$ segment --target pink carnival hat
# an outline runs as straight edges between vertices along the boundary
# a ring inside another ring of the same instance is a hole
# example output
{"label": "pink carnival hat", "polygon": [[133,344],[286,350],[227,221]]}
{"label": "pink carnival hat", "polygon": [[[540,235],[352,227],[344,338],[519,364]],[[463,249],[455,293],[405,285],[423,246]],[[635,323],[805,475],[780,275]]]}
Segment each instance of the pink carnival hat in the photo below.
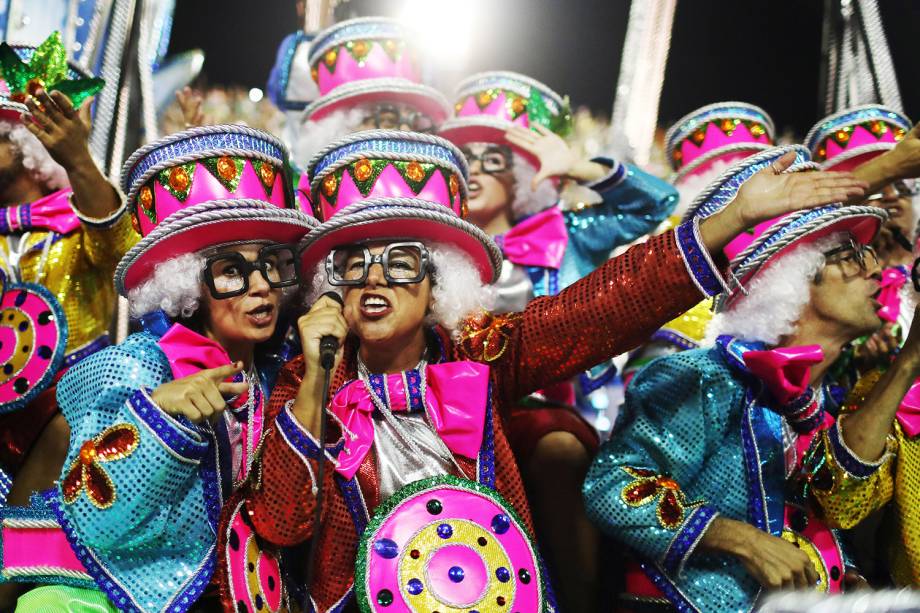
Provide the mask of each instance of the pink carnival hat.
{"label": "pink carnival hat", "polygon": [[229,242],[261,239],[280,242],[297,241],[318,222],[299,212],[291,211],[293,198],[287,171],[287,151],[279,141],[267,133],[237,125],[199,127],[165,137],[138,150],[125,163],[122,174],[122,188],[126,193],[135,228],[144,238],[124,256],[116,271],[116,287],[122,295],[146,280],[157,264],[178,255]]}
{"label": "pink carnival hat", "polygon": [[[764,222],[736,237],[723,250],[729,262],[729,277],[737,281],[731,292],[720,294],[715,303],[716,310],[723,310],[744,293],[742,288],[790,248],[807,241],[813,241],[837,232],[848,231],[859,243],[870,244],[887,215],[883,209],[872,206],[847,206],[840,204],[832,204],[796,212]],[[700,194],[691,206],[688,217],[706,218],[724,207],[734,198],[742,184],[753,175],[791,151],[796,152],[796,159],[786,173],[819,170],[818,165],[811,161],[808,149],[799,145],[773,148],[740,161],[726,171]]]}
{"label": "pink carnival hat", "polygon": [[541,82],[521,74],[505,71],[476,73],[462,82],[457,87],[454,117],[446,122],[438,133],[458,146],[473,142],[485,142],[506,144],[533,162],[532,154],[518,148],[505,140],[505,131],[516,125],[528,128],[539,124],[563,136],[571,130],[572,116],[567,97],[563,97]]}
{"label": "pink carnival hat", "polygon": [[330,145],[313,159],[308,167],[315,216],[324,222],[301,243],[302,270],[309,271],[335,247],[373,239],[414,238],[451,243],[472,258],[484,282],[489,283],[495,279],[501,264],[501,253],[494,241],[478,228],[464,220],[467,210],[467,164],[461,152],[449,142],[434,136],[410,132],[376,130],[354,133]]}
{"label": "pink carnival hat", "polygon": [[395,20],[378,17],[369,17],[343,21],[318,34],[311,45],[309,55],[311,74],[319,89],[321,96],[304,110],[305,120],[318,120],[335,110],[343,108],[353,108],[359,104],[381,102],[404,102],[428,116],[438,125],[449,115],[449,106],[445,98],[436,90],[423,84],[416,49],[410,44],[404,27]]}
{"label": "pink carnival hat", "polygon": [[730,164],[753,154],[769,149],[774,143],[774,124],[769,115],[762,109],[754,105],[740,102],[720,102],[704,106],[682,117],[667,131],[665,138],[667,157],[676,173],[674,183],[679,183],[692,176],[704,174],[716,163]]}
{"label": "pink carnival hat", "polygon": [[814,159],[825,170],[850,171],[861,164],[894,147],[912,127],[911,120],[902,114],[881,105],[865,105],[844,110],[824,118],[809,131],[804,142],[811,152]]}

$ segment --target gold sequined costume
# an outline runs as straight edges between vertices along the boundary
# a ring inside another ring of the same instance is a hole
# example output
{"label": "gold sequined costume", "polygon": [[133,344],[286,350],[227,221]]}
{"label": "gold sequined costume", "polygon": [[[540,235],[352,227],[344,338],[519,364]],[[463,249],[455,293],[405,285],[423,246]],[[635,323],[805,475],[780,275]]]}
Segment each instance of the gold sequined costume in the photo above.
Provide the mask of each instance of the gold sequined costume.
{"label": "gold sequined costume", "polygon": [[[0,237],[0,268],[8,283],[17,281],[42,285],[54,295],[66,315],[68,330],[64,368],[108,344],[108,330],[117,301],[113,283],[114,270],[119,260],[139,238],[132,226],[130,217],[123,206],[104,220],[88,218],[76,211],[81,226],[65,234],[38,229]],[[0,416],[0,467],[14,472],[42,430],[57,410],[52,387],[36,397],[26,408]]]}
{"label": "gold sequined costume", "polygon": [[[891,576],[896,584],[904,586],[920,585],[920,437],[912,438],[907,435],[896,420],[887,441],[885,454],[876,462],[866,462],[845,446],[841,433],[846,427],[846,415],[840,417],[838,425],[824,433],[812,480],[812,491],[829,522],[842,528],[851,528],[888,503],[892,503],[896,525],[888,533],[893,536],[887,546]],[[846,406],[848,412],[856,411],[881,376],[881,371],[875,370],[862,377],[852,391]]]}

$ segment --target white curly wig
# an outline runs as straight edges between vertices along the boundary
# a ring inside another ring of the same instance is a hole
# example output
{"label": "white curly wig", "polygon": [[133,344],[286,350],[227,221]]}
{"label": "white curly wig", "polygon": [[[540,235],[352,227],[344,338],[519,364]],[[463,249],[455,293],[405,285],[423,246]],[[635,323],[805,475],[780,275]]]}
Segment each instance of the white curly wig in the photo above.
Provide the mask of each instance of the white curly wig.
{"label": "white curly wig", "polygon": [[201,296],[202,273],[205,263],[205,256],[199,252],[181,255],[157,264],[152,275],[140,285],[127,293],[132,317],[138,318],[160,308],[171,317],[187,318],[192,316],[199,307]]}
{"label": "white curly wig", "polygon": [[[432,286],[433,304],[426,321],[429,325],[439,325],[452,333],[456,333],[461,323],[469,316],[482,309],[488,310],[493,307],[495,296],[492,287],[483,283],[471,258],[453,246],[442,243],[425,243],[431,256],[432,269]],[[324,262],[320,262],[315,269],[312,282],[309,286],[305,299],[305,305],[311,305],[323,294],[330,291],[342,294],[342,288],[330,285],[326,277]]]}
{"label": "white curly wig", "polygon": [[532,182],[538,170],[522,156],[517,153],[512,153],[512,167],[514,178],[514,191],[512,205],[512,217],[517,221],[540,212],[557,204],[559,197],[558,190],[550,180],[544,180],[539,183],[535,191],[532,187]]}
{"label": "white curly wig", "polygon": [[707,344],[712,344],[717,336],[726,334],[750,341],[760,341],[773,346],[796,331],[798,321],[810,299],[811,284],[825,264],[824,252],[850,240],[849,234],[841,232],[796,247],[776,260],[754,278],[746,287],[748,293],[738,298],[726,311],[715,314],[707,329]]}
{"label": "white curly wig", "polygon": [[0,121],[0,137],[9,139],[21,154],[23,167],[29,172],[36,181],[52,190],[63,189],[69,186],[69,182],[65,169],[55,162],[41,143],[21,122]]}

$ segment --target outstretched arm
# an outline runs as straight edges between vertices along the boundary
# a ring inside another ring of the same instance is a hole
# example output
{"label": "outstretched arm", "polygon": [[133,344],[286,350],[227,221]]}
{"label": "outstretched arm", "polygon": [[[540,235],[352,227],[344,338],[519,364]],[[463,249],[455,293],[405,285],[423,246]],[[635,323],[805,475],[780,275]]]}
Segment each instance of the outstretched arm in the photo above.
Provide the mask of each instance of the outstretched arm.
{"label": "outstretched arm", "polygon": [[[894,148],[862,164],[853,170],[853,174],[868,184],[867,193],[877,193],[886,185],[896,180],[920,177],[920,123],[917,123]],[[855,198],[853,202],[858,202],[860,198]]]}

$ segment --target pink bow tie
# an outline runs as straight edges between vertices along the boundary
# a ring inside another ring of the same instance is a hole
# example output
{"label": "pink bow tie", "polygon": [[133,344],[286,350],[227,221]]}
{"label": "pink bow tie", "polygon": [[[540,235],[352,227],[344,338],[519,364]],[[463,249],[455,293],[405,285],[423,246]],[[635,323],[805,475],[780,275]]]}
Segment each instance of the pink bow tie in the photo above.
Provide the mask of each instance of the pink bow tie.
{"label": "pink bow tie", "polygon": [[896,418],[901,425],[905,433],[910,437],[914,437],[920,434],[920,379],[918,379],[912,385],[903,399],[896,414]]}
{"label": "pink bow tie", "polygon": [[[422,393],[418,371],[411,371],[372,378],[386,388],[391,411],[426,408],[431,425],[452,453],[472,459],[477,456],[482,443],[489,387],[489,367],[483,364],[467,361],[428,365],[425,370],[424,408],[420,406]],[[354,476],[374,442],[374,424],[372,416],[375,406],[367,389],[362,381],[356,379],[337,392],[328,409],[337,417],[346,430],[344,447],[338,458],[337,472],[349,480]]]}
{"label": "pink bow tie", "polygon": [[901,302],[900,295],[900,290],[906,282],[907,276],[903,270],[897,267],[887,268],[882,272],[882,279],[880,285],[881,290],[877,298],[878,302],[882,305],[876,314],[882,319],[889,322],[896,322],[899,314]]}
{"label": "pink bow tie", "polygon": [[793,347],[780,347],[769,350],[745,352],[742,357],[747,368],[764,383],[773,396],[782,406],[803,395],[809,384],[811,366],[823,361],[823,352],[819,344]]}
{"label": "pink bow tie", "polygon": [[521,266],[537,266],[546,268],[559,269],[568,243],[568,234],[562,214],[557,206],[553,206],[518,223],[500,238],[503,254],[510,261]]}
{"label": "pink bow tie", "polygon": [[34,202],[0,208],[0,235],[36,229],[52,231],[61,234],[67,234],[80,227],[80,222],[70,204],[69,199],[72,191],[68,189],[54,192]]}

